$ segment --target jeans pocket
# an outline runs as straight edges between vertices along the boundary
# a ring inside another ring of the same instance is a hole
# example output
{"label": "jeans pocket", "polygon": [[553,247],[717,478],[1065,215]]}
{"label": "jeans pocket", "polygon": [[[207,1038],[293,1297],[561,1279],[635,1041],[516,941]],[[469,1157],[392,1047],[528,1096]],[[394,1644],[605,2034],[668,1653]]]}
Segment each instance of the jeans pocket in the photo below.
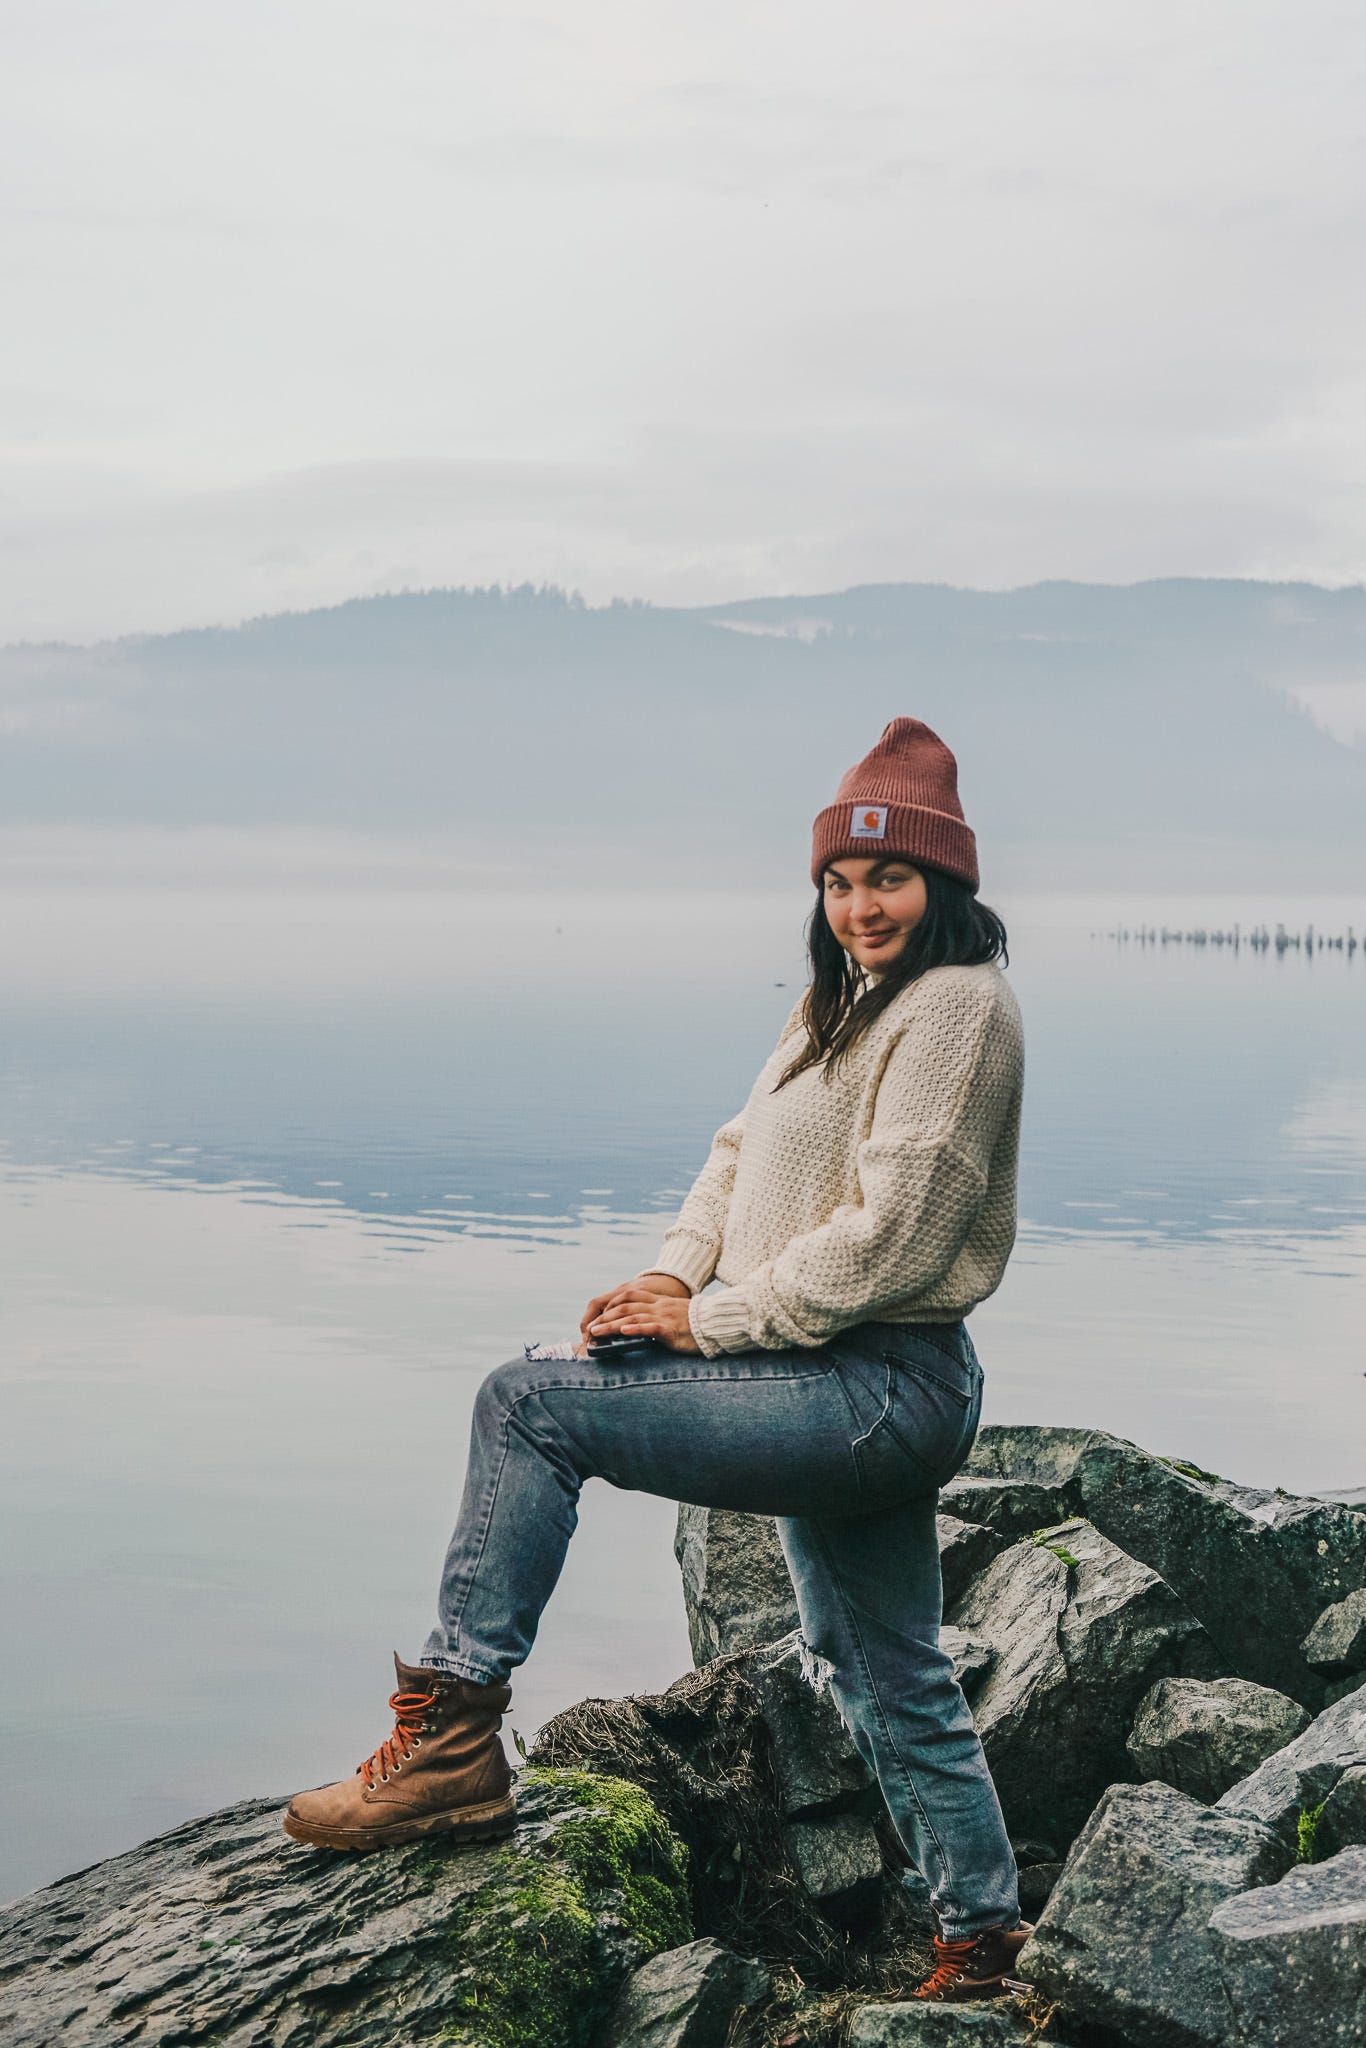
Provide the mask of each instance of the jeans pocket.
{"label": "jeans pocket", "polygon": [[952,1363],[942,1373],[901,1351],[883,1357],[883,1400],[879,1414],[853,1443],[859,1491],[870,1504],[883,1505],[948,1484],[973,1446],[981,1404],[981,1369],[952,1378]]}
{"label": "jeans pocket", "polygon": [[900,1361],[886,1353],[875,1363],[867,1359],[843,1371],[847,1399],[852,1396],[851,1379],[857,1382],[857,1395],[850,1400],[861,1425],[850,1443],[861,1498],[871,1507],[885,1506],[935,1489],[957,1470],[969,1442],[968,1417],[954,1390],[938,1382],[908,1375]]}

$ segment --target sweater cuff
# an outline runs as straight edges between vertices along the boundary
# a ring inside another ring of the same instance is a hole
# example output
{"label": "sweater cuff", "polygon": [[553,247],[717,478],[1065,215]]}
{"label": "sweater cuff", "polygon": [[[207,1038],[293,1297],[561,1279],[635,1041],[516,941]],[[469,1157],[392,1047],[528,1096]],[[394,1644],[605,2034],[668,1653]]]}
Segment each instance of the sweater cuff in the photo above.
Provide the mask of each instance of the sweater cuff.
{"label": "sweater cuff", "polygon": [[686,1231],[675,1230],[665,1235],[659,1258],[645,1272],[657,1273],[676,1278],[686,1285],[695,1297],[713,1276],[718,1254],[717,1249]]}
{"label": "sweater cuff", "polygon": [[732,1286],[709,1294],[695,1296],[689,1305],[689,1326],[702,1354],[709,1357],[761,1348],[750,1330],[751,1305],[741,1287]]}

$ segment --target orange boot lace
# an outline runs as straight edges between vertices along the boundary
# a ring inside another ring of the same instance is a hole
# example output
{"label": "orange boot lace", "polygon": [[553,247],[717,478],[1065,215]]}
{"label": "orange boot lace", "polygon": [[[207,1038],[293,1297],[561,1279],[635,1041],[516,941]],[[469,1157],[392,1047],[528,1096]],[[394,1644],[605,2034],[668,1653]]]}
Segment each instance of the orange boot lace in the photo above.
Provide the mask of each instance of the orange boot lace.
{"label": "orange boot lace", "polygon": [[933,1940],[933,1948],[938,1961],[934,1972],[916,1988],[912,1996],[919,1999],[942,2000],[954,1984],[961,1980],[964,1973],[961,1966],[970,1956],[976,1945],[976,1937],[958,1941],[946,1941],[936,1936]]}
{"label": "orange boot lace", "polygon": [[435,1704],[436,1693],[394,1693],[388,1703],[396,1718],[395,1732],[358,1769],[366,1789],[372,1789],[377,1782],[387,1782],[389,1774],[398,1772],[402,1762],[410,1761],[414,1746],[419,1746],[426,1711]]}

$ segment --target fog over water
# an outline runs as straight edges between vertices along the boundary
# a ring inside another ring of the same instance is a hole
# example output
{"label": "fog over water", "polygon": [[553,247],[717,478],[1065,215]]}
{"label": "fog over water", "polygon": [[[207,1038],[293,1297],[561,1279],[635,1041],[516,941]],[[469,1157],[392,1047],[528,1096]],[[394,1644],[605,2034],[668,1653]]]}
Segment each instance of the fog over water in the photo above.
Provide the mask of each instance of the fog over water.
{"label": "fog over water", "polygon": [[[48,1734],[19,1785],[0,1866],[0,1891],[13,1893],[239,1794],[284,1792],[350,1766],[382,1736],[389,1650],[419,1645],[461,1480],[470,1405],[480,1377],[528,1340],[571,1336],[588,1295],[647,1264],[717,1125],[739,1105],[801,983],[805,894],[602,894],[397,886],[94,886],[88,877],[8,894],[0,1110],[5,1402],[0,1562],[8,1641],[0,1729],[21,1744],[41,1671]],[[971,1319],[986,1374],[985,1420],[1095,1424],[1237,1478],[1301,1490],[1366,1485],[1366,1092],[1364,956],[1139,950],[1103,936],[1121,924],[1366,926],[1365,904],[1341,898],[1027,898],[987,892],[1006,917],[1028,1045],[1019,1242],[1003,1286]],[[515,1694],[512,1721],[525,1735],[574,1698],[664,1686],[689,1663],[667,1505],[590,1485],[566,1575]]]}
{"label": "fog over water", "polygon": [[48,2],[0,12],[1,264],[9,282],[0,428],[16,572],[0,584],[0,639],[85,637],[190,624],[453,580],[557,580],[589,594],[694,603],[908,576],[1002,586],[1046,576],[1243,575],[1359,579],[1366,546],[1363,437],[1360,100],[1366,21],[1339,0],[1228,9],[1227,0],[1150,0],[1141,10],[1003,0],[862,0],[842,11],[772,0],[725,8],[583,0],[455,9],[436,0],[224,1],[123,0],[115,10]]}

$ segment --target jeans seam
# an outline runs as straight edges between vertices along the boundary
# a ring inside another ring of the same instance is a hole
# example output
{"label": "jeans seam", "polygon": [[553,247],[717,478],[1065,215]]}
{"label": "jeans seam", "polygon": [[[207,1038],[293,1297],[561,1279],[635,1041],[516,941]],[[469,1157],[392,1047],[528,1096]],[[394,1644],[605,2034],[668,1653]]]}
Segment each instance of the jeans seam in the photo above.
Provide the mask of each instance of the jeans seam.
{"label": "jeans seam", "polygon": [[881,1412],[869,1428],[851,1442],[851,1447],[857,1465],[859,1449],[886,1421],[890,1411],[892,1402],[892,1382],[890,1365],[884,1358],[884,1394]]}
{"label": "jeans seam", "polygon": [[510,1420],[517,1403],[511,1404],[505,1412],[500,1430],[501,1448],[496,1469],[486,1490],[486,1501],[480,1527],[477,1551],[465,1575],[465,1583],[458,1609],[449,1627],[453,1627],[457,1642],[463,1634],[463,1618],[473,1586],[474,1580],[484,1555],[493,1517],[493,1510],[509,1452]]}
{"label": "jeans seam", "polygon": [[898,1748],[890,1727],[871,1668],[856,1612],[846,1593],[842,1579],[830,1553],[823,1531],[816,1527],[812,1533],[822,1552],[830,1582],[835,1589],[845,1613],[864,1679],[888,1753],[895,1761],[909,1794],[939,1857],[945,1880],[943,1888],[951,1900],[954,1892],[952,1866],[920,1796],[912,1771]]}

